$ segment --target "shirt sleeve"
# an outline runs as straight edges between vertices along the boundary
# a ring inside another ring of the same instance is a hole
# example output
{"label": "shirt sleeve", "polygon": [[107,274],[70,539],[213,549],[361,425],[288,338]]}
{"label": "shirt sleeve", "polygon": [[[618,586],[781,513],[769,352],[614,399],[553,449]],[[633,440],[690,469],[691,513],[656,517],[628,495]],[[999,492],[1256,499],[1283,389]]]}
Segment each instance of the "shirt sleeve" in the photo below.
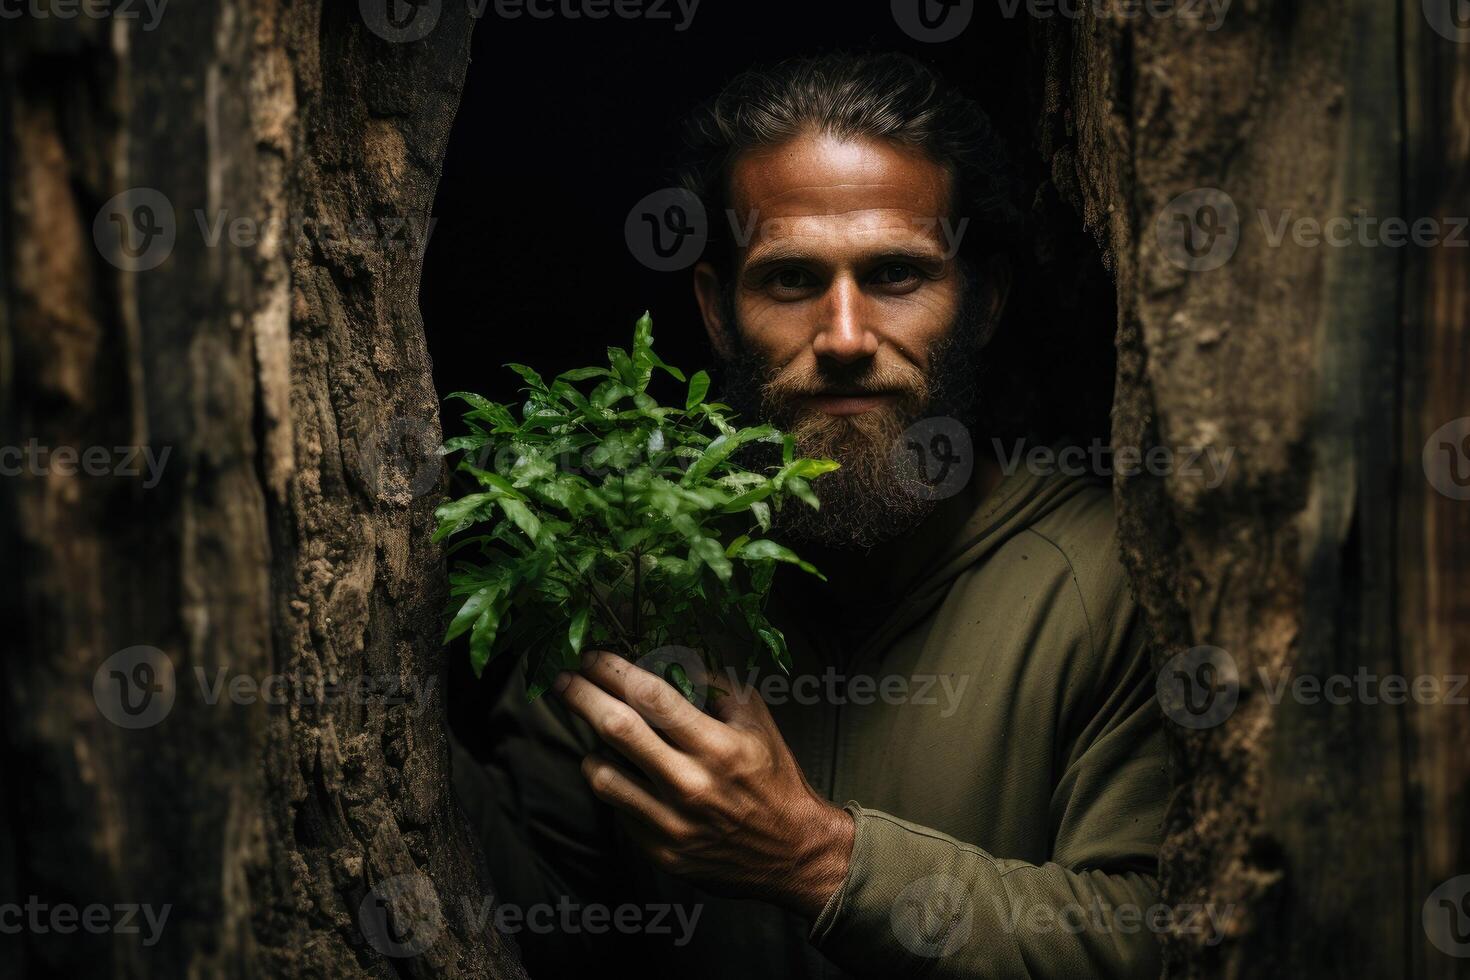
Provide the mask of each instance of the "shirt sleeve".
{"label": "shirt sleeve", "polygon": [[848,874],[811,927],[809,939],[825,956],[856,977],[911,975],[940,978],[1155,978],[1161,973],[1157,918],[1167,910],[1159,904],[1156,880],[1157,853],[1167,789],[1166,750],[1142,628],[1130,631],[1117,679],[1083,716],[1083,723],[1051,802],[1055,828],[1051,860],[1040,864],[1010,860],[934,830],[848,801],[856,832]]}

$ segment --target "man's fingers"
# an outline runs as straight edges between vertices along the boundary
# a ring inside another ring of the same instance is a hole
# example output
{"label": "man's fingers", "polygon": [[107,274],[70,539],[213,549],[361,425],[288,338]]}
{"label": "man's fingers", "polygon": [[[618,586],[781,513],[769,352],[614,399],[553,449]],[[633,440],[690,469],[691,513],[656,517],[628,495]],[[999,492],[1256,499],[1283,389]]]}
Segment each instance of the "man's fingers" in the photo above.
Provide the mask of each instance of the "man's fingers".
{"label": "man's fingers", "polygon": [[688,822],[671,807],[659,800],[647,783],[608,760],[594,755],[590,755],[583,759],[582,772],[595,796],[616,808],[630,814],[668,838],[677,839],[688,834],[690,830]]}
{"label": "man's fingers", "polygon": [[612,653],[594,651],[584,655],[582,673],[613,696],[629,705],[648,723],[665,732],[675,743],[695,752],[721,747],[730,737],[724,726],[687,701],[677,689],[656,675]]}
{"label": "man's fingers", "polygon": [[668,784],[691,764],[678,750],[658,736],[635,708],[579,674],[563,674],[554,689],[571,711],[583,718],[602,740],[619,751],[651,778]]}
{"label": "man's fingers", "polygon": [[732,727],[746,729],[774,729],[775,724],[768,708],[756,689],[740,680],[733,671],[727,671],[723,676],[717,675],[711,679],[712,688],[720,688],[710,692],[709,705],[710,713],[720,721]]}

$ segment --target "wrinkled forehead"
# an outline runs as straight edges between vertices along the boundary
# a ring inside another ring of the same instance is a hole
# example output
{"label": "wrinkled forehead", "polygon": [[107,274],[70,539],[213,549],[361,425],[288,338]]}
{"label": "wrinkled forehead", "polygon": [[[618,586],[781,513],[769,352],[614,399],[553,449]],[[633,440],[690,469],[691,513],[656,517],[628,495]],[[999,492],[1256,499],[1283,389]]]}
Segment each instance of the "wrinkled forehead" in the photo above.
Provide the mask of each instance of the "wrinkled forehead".
{"label": "wrinkled forehead", "polygon": [[948,221],[951,181],[948,171],[919,150],[882,140],[837,137],[813,132],[781,144],[746,152],[735,162],[730,175],[730,197],[737,238],[749,257],[777,246],[801,243],[809,248],[823,245],[944,247],[943,224]]}

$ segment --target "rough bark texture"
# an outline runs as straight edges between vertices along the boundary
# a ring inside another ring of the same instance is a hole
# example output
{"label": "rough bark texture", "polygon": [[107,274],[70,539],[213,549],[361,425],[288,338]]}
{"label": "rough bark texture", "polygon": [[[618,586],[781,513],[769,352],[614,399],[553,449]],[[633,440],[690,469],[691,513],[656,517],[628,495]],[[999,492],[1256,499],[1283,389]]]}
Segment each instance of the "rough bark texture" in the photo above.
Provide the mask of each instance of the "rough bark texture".
{"label": "rough bark texture", "polygon": [[[0,937],[0,973],[24,976],[520,976],[514,953],[478,916],[491,891],[450,793],[440,649],[442,554],[428,543],[437,478],[438,415],[415,293],[441,157],[467,65],[470,22],[464,5],[446,4],[433,33],[414,43],[390,43],[368,29],[356,3],[220,1],[170,5],[155,32],[121,20],[38,18],[5,21],[0,86],[0,443],[7,447],[143,447],[167,457],[155,487],[111,454],[109,475],[89,475],[54,459],[1,480],[5,564],[20,573],[2,603],[14,644],[3,660],[4,797],[0,809],[0,901],[171,907],[156,946],[134,933],[33,930]],[[171,220],[177,241],[162,264],[142,269],[119,253],[106,202],[129,188],[153,188],[164,201],[150,216],[125,207],[122,220]],[[286,704],[232,703],[228,680],[247,677],[240,700],[273,674],[285,679],[267,690]],[[145,728],[116,723],[120,703],[158,713]],[[262,233],[231,243],[231,220],[258,222]],[[362,677],[377,685],[354,695],[330,687]]]}
{"label": "rough bark texture", "polygon": [[[1226,479],[1215,489],[1181,472],[1116,478],[1125,560],[1161,643],[1160,660],[1204,644],[1227,650],[1236,672],[1215,679],[1240,697],[1231,715],[1213,728],[1170,727],[1182,785],[1171,808],[1162,872],[1168,902],[1211,903],[1229,914],[1224,943],[1181,930],[1165,937],[1167,976],[1468,976],[1470,962],[1434,948],[1420,916],[1434,887],[1470,869],[1470,773],[1466,708],[1449,704],[1326,703],[1274,697],[1273,686],[1302,675],[1464,675],[1470,667],[1464,576],[1470,545],[1468,504],[1438,492],[1420,459],[1430,434],[1465,413],[1464,323],[1470,314],[1470,251],[1453,247],[1271,243],[1281,217],[1327,219],[1364,211],[1377,219],[1463,216],[1470,131],[1470,47],[1430,30],[1425,4],[1364,1],[1335,5],[1236,0],[1217,32],[1179,17],[1038,21],[1035,37],[1045,73],[1038,139],[1056,183],[1108,249],[1117,280],[1119,361],[1114,446],[1203,446],[1235,451]],[[1214,269],[1181,268],[1156,223],[1177,195],[1203,187],[1225,191],[1238,209],[1239,247]]]}

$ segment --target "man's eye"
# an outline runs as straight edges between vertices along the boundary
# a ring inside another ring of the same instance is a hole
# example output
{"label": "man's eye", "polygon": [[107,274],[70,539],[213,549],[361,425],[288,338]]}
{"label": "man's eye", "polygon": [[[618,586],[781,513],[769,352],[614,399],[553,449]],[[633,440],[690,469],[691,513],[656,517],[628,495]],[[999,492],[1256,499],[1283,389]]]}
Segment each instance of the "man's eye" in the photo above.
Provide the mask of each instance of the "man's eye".
{"label": "man's eye", "polygon": [[772,280],[774,284],[784,289],[799,289],[807,285],[807,275],[800,269],[785,269],[776,273]]}
{"label": "man's eye", "polygon": [[917,273],[913,266],[903,263],[888,263],[878,269],[874,277],[876,283],[882,285],[899,285],[906,284],[916,277]]}

